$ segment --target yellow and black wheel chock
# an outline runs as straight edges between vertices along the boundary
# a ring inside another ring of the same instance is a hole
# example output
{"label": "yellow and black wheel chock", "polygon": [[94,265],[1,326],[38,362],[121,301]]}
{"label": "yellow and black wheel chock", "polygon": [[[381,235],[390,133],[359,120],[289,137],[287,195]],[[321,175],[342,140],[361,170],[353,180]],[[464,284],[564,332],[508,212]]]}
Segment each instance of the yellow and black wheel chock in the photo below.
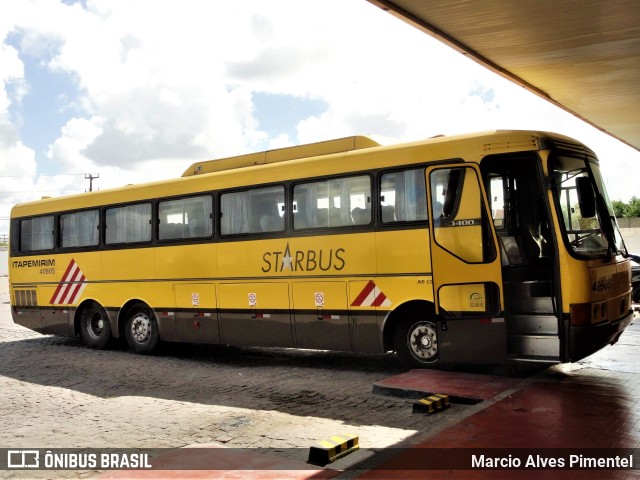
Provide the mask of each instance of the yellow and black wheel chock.
{"label": "yellow and black wheel chock", "polygon": [[351,453],[359,448],[359,436],[351,434],[332,435],[329,439],[319,441],[316,445],[310,447],[309,455],[307,463],[320,466],[323,466]]}
{"label": "yellow and black wheel chock", "polygon": [[413,404],[413,408],[412,413],[424,413],[429,414],[441,411],[446,409],[450,407],[449,396],[442,394],[434,394]]}

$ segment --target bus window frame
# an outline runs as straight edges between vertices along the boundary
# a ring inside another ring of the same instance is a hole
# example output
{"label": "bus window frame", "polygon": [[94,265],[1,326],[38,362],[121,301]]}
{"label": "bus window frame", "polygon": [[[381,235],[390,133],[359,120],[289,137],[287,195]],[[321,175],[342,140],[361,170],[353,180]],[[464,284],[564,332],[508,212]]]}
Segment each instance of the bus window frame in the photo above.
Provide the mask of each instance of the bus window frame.
{"label": "bus window frame", "polygon": [[[78,251],[87,251],[98,250],[103,246],[102,241],[102,234],[103,226],[102,222],[103,218],[102,212],[104,208],[101,206],[96,206],[79,209],[66,211],[60,211],[55,213],[56,220],[55,221],[55,227],[56,235],[54,251],[59,250],[64,253]],[[62,245],[62,238],[63,232],[61,227],[62,217],[66,215],[71,215],[90,211],[97,210],[98,214],[98,223],[97,227],[98,231],[98,240],[97,244],[78,246],[74,246],[66,247]]]}
{"label": "bus window frame", "polygon": [[[59,215],[59,211],[54,213],[49,213],[23,217],[15,219],[13,219],[17,228],[15,227],[17,239],[17,248],[12,247],[12,253],[15,253],[19,255],[34,255],[51,253],[56,251],[58,246],[57,244],[58,230],[57,226],[58,222],[57,219]],[[39,218],[44,218],[46,217],[53,217],[53,228],[52,235],[53,237],[52,248],[23,250],[22,248],[22,221],[32,221]]]}
{"label": "bus window frame", "polygon": [[[153,215],[152,243],[162,247],[167,244],[176,245],[174,244],[182,245],[209,242],[217,238],[218,231],[216,223],[216,217],[218,214],[218,205],[216,199],[216,191],[202,191],[204,192],[193,193],[171,196],[156,198],[152,199],[153,207],[152,217]],[[211,225],[211,234],[207,235],[183,238],[183,237],[178,238],[160,239],[159,231],[160,225],[160,214],[159,209],[161,203],[165,202],[188,199],[189,198],[204,197],[208,195],[211,199],[211,211],[209,220]]]}
{"label": "bus window frame", "polygon": [[[434,199],[430,176],[438,170],[449,169],[460,169],[465,172],[457,179],[457,187],[449,215],[444,216],[444,204],[441,218],[433,218],[432,223],[434,228],[433,241],[441,248],[456,258],[468,265],[480,265],[493,263],[499,256],[499,248],[497,242],[498,232],[494,225],[488,200],[488,193],[478,164],[473,162],[463,162],[456,164],[434,164],[427,167],[426,173],[429,179],[428,191],[431,195],[430,203],[432,212]],[[448,228],[445,224],[455,218],[459,211],[462,200],[462,193],[469,169],[473,171],[480,195],[480,219],[482,254],[482,260],[476,261],[471,261],[460,256],[457,252],[453,252],[436,237],[438,228]],[[446,188],[449,190],[449,181]],[[449,197],[448,191],[445,196]]]}
{"label": "bus window frame", "polygon": [[[101,211],[101,238],[100,247],[105,250],[118,249],[123,249],[135,247],[150,246],[156,244],[157,239],[154,235],[154,225],[156,222],[154,206],[158,199],[146,199],[107,205],[103,205],[100,207]],[[108,243],[106,238],[107,234],[107,210],[114,209],[141,204],[149,204],[151,212],[150,227],[150,240],[134,242],[116,242]]]}
{"label": "bus window frame", "polygon": [[[376,190],[375,195],[377,200],[376,204],[377,210],[375,222],[383,229],[392,229],[396,227],[403,228],[414,226],[428,226],[429,222],[429,213],[427,199],[427,195],[428,189],[426,183],[425,175],[426,169],[430,164],[421,163],[388,169],[380,170],[376,176]],[[426,218],[417,220],[400,221],[396,220],[392,221],[384,221],[382,217],[382,184],[383,176],[412,170],[419,171],[424,184],[424,202],[426,213]]]}
{"label": "bus window frame", "polygon": [[[281,237],[285,235],[289,232],[287,203],[289,186],[287,182],[272,182],[261,184],[261,183],[228,189],[216,190],[211,191],[214,197],[214,209],[213,214],[215,218],[214,227],[214,234],[212,238],[215,238],[218,243],[222,242],[233,241],[237,239],[254,238],[264,238]],[[278,187],[283,188],[283,197],[284,201],[283,226],[281,230],[268,231],[264,232],[251,232],[222,234],[222,219],[223,215],[222,208],[222,196],[228,194],[273,188]]]}
{"label": "bus window frame", "polygon": [[[377,214],[375,210],[378,206],[374,199],[378,195],[377,186],[375,180],[376,175],[370,171],[364,170],[353,172],[349,172],[349,174],[339,174],[309,177],[290,182],[289,185],[289,213],[290,219],[288,232],[293,235],[308,236],[312,235],[317,232],[320,235],[337,231],[363,230],[372,228],[376,223]],[[371,215],[368,223],[364,224],[359,224],[332,226],[317,226],[296,228],[294,224],[294,213],[295,189],[297,186],[314,183],[327,182],[334,180],[352,178],[358,177],[368,177],[369,181],[370,193]]]}

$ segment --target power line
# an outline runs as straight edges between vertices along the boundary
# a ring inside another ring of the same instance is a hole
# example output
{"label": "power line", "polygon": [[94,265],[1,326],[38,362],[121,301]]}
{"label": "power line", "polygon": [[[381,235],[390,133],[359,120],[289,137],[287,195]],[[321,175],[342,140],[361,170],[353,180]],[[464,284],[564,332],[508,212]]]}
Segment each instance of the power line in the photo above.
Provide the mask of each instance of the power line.
{"label": "power line", "polygon": [[23,175],[0,175],[0,178],[33,178],[47,176],[53,177],[62,176],[78,176],[87,175],[84,173],[69,173],[65,174],[45,174]]}
{"label": "power line", "polygon": [[[3,178],[35,178],[44,176],[48,177],[71,176],[84,176],[84,178],[89,180],[89,191],[93,191],[93,180],[99,178],[100,174],[82,173],[69,173],[67,174],[47,174],[25,175],[0,175],[0,179]],[[60,189],[38,190],[28,190],[29,193],[63,192],[82,191],[87,191],[83,189],[71,188],[58,188]],[[0,194],[16,194],[25,193],[25,191],[0,191]]]}
{"label": "power line", "polygon": [[53,192],[74,191],[85,191],[84,189],[80,189],[60,188],[62,189],[40,190],[29,190],[28,192],[22,191],[0,191],[0,194],[11,194],[32,193],[42,193]]}

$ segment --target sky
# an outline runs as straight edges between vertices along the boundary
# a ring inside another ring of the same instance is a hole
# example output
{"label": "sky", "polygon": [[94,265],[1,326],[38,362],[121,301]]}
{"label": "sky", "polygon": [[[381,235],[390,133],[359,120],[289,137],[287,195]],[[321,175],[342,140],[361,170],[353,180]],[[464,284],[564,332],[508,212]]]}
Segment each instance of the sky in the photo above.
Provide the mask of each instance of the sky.
{"label": "sky", "polygon": [[563,133],[584,142],[598,154],[611,199],[627,200],[637,193],[629,175],[640,163],[640,153],[482,67],[434,39],[363,0],[240,0],[229,2],[210,0],[1,0],[0,9],[0,234],[7,233],[11,205],[48,196],[83,192],[90,187],[86,174],[94,175],[94,190],[178,177],[192,162],[360,134],[369,135],[384,145],[442,135],[499,129],[533,129]]}

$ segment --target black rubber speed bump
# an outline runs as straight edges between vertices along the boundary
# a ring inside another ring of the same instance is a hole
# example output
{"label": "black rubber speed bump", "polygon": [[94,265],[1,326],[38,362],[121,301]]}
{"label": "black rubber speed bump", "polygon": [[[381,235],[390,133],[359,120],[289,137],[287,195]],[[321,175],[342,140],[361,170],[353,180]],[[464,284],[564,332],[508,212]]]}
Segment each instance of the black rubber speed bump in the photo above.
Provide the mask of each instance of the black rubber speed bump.
{"label": "black rubber speed bump", "polygon": [[434,394],[413,404],[413,408],[412,413],[424,413],[429,414],[444,410],[450,407],[449,396],[441,394]]}
{"label": "black rubber speed bump", "polygon": [[309,455],[307,463],[320,466],[323,466],[351,453],[359,448],[359,436],[350,434],[333,435],[328,439],[317,442],[316,445],[310,447]]}

